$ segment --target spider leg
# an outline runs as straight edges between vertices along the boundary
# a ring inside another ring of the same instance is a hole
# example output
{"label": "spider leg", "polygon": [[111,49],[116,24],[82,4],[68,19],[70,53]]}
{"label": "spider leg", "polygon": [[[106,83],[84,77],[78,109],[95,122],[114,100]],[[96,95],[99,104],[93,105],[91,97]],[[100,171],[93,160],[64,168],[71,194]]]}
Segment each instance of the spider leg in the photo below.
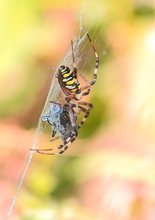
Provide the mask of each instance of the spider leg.
{"label": "spider leg", "polygon": [[52,127],[53,125],[52,137],[54,137],[57,132],[55,128],[56,128],[56,124],[54,122],[53,124],[51,123],[50,122],[48,118],[47,121]]}
{"label": "spider leg", "polygon": [[73,67],[73,71],[75,74],[76,76],[77,72],[77,71],[75,59],[73,45],[73,41],[71,41],[71,45],[72,53],[72,57],[73,65],[72,63]]}
{"label": "spider leg", "polygon": [[83,105],[89,107],[87,108],[92,109],[93,108],[93,104],[92,103],[84,102],[78,102],[79,105]]}
{"label": "spider leg", "polygon": [[77,136],[77,134],[73,136],[68,138],[69,139],[65,141],[64,144],[65,145],[61,145],[57,148],[61,150],[57,152],[59,153],[56,154],[63,154],[75,140]]}
{"label": "spider leg", "polygon": [[69,109],[73,109],[72,108],[76,107],[76,104],[72,103],[65,103],[64,106]]}
{"label": "spider leg", "polygon": [[52,149],[30,149],[37,152],[38,153],[46,155],[59,155],[64,153],[64,151],[66,151],[75,139],[76,139],[77,135],[72,136],[74,137],[69,137],[68,140],[64,141],[64,144],[63,145],[59,145],[58,148],[59,150],[60,148],[60,151],[53,153],[55,152],[48,153],[50,152],[45,152],[47,151],[54,150]]}
{"label": "spider leg", "polygon": [[50,151],[54,149],[52,148],[48,148],[46,149],[31,149],[29,150],[34,151],[38,153],[41,151],[41,152],[44,151],[42,152],[46,151]]}
{"label": "spider leg", "polygon": [[[90,112],[93,107],[94,106],[90,103],[86,102],[78,102],[78,105],[77,105],[70,103],[65,104],[68,108],[68,110],[73,110],[72,109],[77,106],[80,110],[84,112],[85,114],[83,118],[77,127],[79,129],[85,122],[90,113]],[[84,106],[88,107],[86,108],[82,106]],[[72,111],[69,113],[71,114],[72,112]]]}
{"label": "spider leg", "polygon": [[[90,89],[91,85],[87,85],[83,87],[81,87],[81,91],[87,90],[87,91],[82,93],[82,96],[85,96],[89,94],[90,93]],[[76,93],[75,92],[71,93],[71,94],[66,96],[65,98],[66,102],[68,102],[76,96]]]}
{"label": "spider leg", "polygon": [[83,96],[86,95],[88,95],[90,91],[90,87],[95,84],[95,83],[97,79],[97,75],[99,64],[99,57],[95,47],[93,43],[92,42],[91,38],[90,37],[88,33],[87,36],[90,42],[92,48],[94,52],[95,56],[96,59],[94,60],[96,60],[95,65],[94,73],[93,76],[93,80],[90,82],[88,83],[90,84],[81,88],[81,91],[83,91],[87,89],[88,91],[87,90],[84,94],[83,92]]}
{"label": "spider leg", "polygon": [[94,83],[95,85],[95,83],[97,79],[97,75],[99,64],[99,57],[95,47],[93,43],[92,42],[92,41],[88,33],[87,32],[87,36],[90,42],[92,48],[94,52],[96,60],[94,72],[93,77],[93,79],[89,84],[91,87]]}
{"label": "spider leg", "polygon": [[[94,80],[91,82],[90,82],[88,86],[86,86],[87,91],[82,94],[82,96],[88,95],[90,92],[90,86],[91,86],[96,82],[97,76],[97,72],[95,69],[94,71],[94,76],[95,82],[93,82]],[[72,52],[73,66],[74,70],[73,70],[76,77],[77,79],[77,71],[75,59],[74,54],[73,45],[73,41],[71,41]],[[70,99],[74,98],[76,94],[77,93],[73,93],[71,94],[67,97],[66,98],[67,101]],[[96,60],[97,58],[99,59],[95,48],[93,44],[92,43],[91,44],[92,46],[94,51],[96,56],[97,56]],[[87,84],[88,82],[88,81],[81,73],[80,75],[84,80]],[[88,38],[90,41],[90,42],[92,41],[91,40],[88,34],[87,33]],[[97,67],[97,71],[98,70],[97,63],[95,67],[96,69]],[[86,89],[82,89],[81,87],[81,91],[82,91]]]}
{"label": "spider leg", "polygon": [[[54,150],[52,149],[35,149],[35,152],[40,154],[49,155],[56,155],[56,153],[49,153],[45,151],[47,151]],[[31,150],[32,150],[32,149],[31,148]],[[34,150],[33,149],[33,151],[34,151]]]}
{"label": "spider leg", "polygon": [[74,92],[72,93],[71,94],[66,96],[65,98],[66,102],[68,102],[73,99],[76,95],[76,93]]}
{"label": "spider leg", "polygon": [[[31,149],[29,150],[37,152],[40,151],[49,151],[54,149],[52,148],[48,148],[44,149]],[[60,138],[59,136],[57,137],[56,137],[49,141],[52,142]]]}
{"label": "spider leg", "polygon": [[58,136],[54,138],[49,141],[52,142],[55,140],[59,139],[61,137]]}
{"label": "spider leg", "polygon": [[[83,118],[80,123],[79,123],[77,128],[80,129],[81,127],[85,122],[89,115],[91,110],[93,107],[94,106],[90,103],[84,102],[79,102],[78,108],[80,108],[82,112],[83,111],[85,114]],[[80,105],[82,105],[89,107],[87,108],[89,109],[87,109]]]}
{"label": "spider leg", "polygon": [[90,92],[90,87],[86,88],[87,90],[87,91],[83,93],[82,92],[82,96],[85,96],[89,94]]}
{"label": "spider leg", "polygon": [[[89,94],[90,92],[90,86],[88,87],[86,92],[82,93],[82,96],[85,96]],[[81,73],[79,74],[81,77],[85,82],[86,83],[88,84],[88,81]]]}
{"label": "spider leg", "polygon": [[[96,59],[94,72],[93,76],[93,80],[88,84],[90,85],[82,88],[84,89],[80,88],[82,89],[80,90],[84,90],[85,87],[86,89],[93,85],[93,83],[94,85],[97,79],[97,75],[99,64],[99,57],[95,47],[94,44],[93,44],[91,39],[88,33],[87,32],[87,36],[90,42],[92,48],[95,55],[95,61]],[[73,41],[71,41],[72,52],[73,64],[74,70],[76,74],[77,72],[75,60],[73,49]]]}

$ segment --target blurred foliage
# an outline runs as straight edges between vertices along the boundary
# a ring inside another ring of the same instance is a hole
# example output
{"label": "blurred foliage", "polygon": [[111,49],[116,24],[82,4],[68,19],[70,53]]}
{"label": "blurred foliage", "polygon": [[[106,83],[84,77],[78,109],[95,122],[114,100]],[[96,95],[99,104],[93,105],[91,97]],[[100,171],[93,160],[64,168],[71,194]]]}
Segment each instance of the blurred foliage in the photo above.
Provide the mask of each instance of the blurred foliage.
{"label": "blurred foliage", "polygon": [[[55,177],[58,181],[57,184],[54,189],[51,193],[51,197],[56,199],[57,200],[62,200],[67,197],[70,197],[74,195],[76,191],[76,185],[77,179],[76,181],[76,176],[73,175],[73,167],[77,159],[77,157],[73,157],[69,158],[64,158],[60,161],[57,161],[56,165],[53,167],[52,165],[51,169],[53,170],[54,167],[54,173]],[[60,171],[61,169],[61,173]]]}
{"label": "blurred foliage", "polygon": [[155,12],[154,7],[153,9],[151,5],[140,5],[134,9],[134,14],[137,16],[141,16],[143,18],[147,17],[151,17],[151,18],[155,16]]}
{"label": "blurred foliage", "polygon": [[80,130],[79,133],[79,137],[82,138],[86,138],[93,135],[96,135],[96,132],[98,132],[98,130],[102,125],[105,126],[107,125],[109,117],[108,108],[106,101],[100,98],[96,95],[92,100],[91,103],[93,103],[93,107],[94,106],[91,112],[91,117],[88,117],[87,121]]}

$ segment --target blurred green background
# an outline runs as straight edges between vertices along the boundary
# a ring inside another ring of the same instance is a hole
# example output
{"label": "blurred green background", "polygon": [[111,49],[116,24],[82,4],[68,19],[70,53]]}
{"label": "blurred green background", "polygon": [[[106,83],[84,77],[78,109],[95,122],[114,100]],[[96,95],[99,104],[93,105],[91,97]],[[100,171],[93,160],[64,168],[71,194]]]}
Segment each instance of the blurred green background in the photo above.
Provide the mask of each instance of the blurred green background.
{"label": "blurred green background", "polygon": [[[81,1],[25,0],[0,0],[0,112],[0,144],[1,148],[0,159],[0,220],[5,218],[19,179],[24,169],[27,158],[39,117],[43,108],[51,83],[55,68],[62,60],[69,48],[71,39],[78,35],[81,13],[84,30],[89,31],[100,57],[100,64],[97,83],[93,87],[90,96],[85,98],[94,104],[94,108],[90,116],[81,130],[77,139],[64,155],[53,157],[35,154],[32,161],[17,200],[14,210],[10,219],[17,220],[109,220],[155,220],[155,139],[154,135],[155,125],[155,89],[154,85],[155,79],[155,2],[151,0],[117,1],[99,0]],[[91,79],[94,66],[94,58],[88,59],[83,55],[84,68],[79,66],[80,70],[87,78]],[[86,49],[82,49],[81,55],[87,53]]]}

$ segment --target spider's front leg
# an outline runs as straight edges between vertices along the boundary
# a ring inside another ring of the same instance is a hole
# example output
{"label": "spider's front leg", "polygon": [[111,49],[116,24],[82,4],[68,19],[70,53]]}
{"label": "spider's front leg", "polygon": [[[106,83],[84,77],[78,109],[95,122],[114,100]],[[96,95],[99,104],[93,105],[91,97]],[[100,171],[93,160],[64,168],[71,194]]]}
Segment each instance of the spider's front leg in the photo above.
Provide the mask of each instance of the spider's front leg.
{"label": "spider's front leg", "polygon": [[99,57],[95,47],[94,44],[93,44],[91,39],[88,33],[87,32],[87,36],[89,40],[95,56],[95,66],[94,70],[93,79],[89,84],[91,86],[95,84],[97,79],[97,75],[99,66]]}
{"label": "spider's front leg", "polygon": [[82,93],[82,96],[88,95],[90,92],[90,87],[96,83],[98,70],[99,66],[99,57],[95,47],[93,43],[92,42],[91,38],[90,37],[88,33],[87,36],[89,40],[95,56],[95,65],[93,77],[93,80],[90,82],[88,83],[87,81],[87,85],[81,88],[81,91],[87,90],[87,91]]}
{"label": "spider's front leg", "polygon": [[88,90],[84,92],[82,92],[82,96],[85,96],[89,94],[90,92],[90,86],[86,86],[85,89],[82,89],[81,87],[81,91]]}

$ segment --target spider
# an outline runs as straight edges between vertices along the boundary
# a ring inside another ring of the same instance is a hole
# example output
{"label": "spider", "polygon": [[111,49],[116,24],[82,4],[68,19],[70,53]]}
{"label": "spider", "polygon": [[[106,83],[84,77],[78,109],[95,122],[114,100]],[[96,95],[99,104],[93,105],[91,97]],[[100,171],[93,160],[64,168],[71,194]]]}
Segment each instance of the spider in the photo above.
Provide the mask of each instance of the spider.
{"label": "spider", "polygon": [[[88,33],[87,36],[90,42],[92,48],[94,52],[96,58],[96,62],[93,76],[93,80],[91,82],[87,83],[87,85],[83,87],[81,87],[77,77],[77,70],[76,65],[73,48],[73,41],[71,41],[72,54],[73,64],[73,71],[71,71],[69,67],[62,65],[58,68],[58,72],[57,72],[56,76],[58,79],[59,84],[66,97],[66,101],[68,102],[71,100],[79,101],[82,97],[83,96],[88,95],[90,91],[90,87],[95,84],[95,83],[97,79],[97,75],[99,64],[99,57],[90,37]],[[88,91],[85,91],[86,90]]]}
{"label": "spider", "polygon": [[[89,113],[89,111],[87,111],[85,116],[77,126],[77,118],[76,116],[70,108],[71,106],[67,104],[64,104],[64,105],[58,102],[52,102],[51,100],[51,103],[49,111],[45,114],[41,116],[41,121],[46,123],[47,122],[53,127],[52,131],[52,135],[53,139],[50,141],[53,141],[59,138],[62,138],[63,142],[63,144],[59,145],[58,148],[58,152],[50,152],[54,149],[51,148],[47,149],[32,149],[30,150],[35,151],[38,153],[48,155],[58,155],[64,153],[64,151],[68,149],[68,148],[71,144],[76,138],[78,134],[78,129],[83,125],[84,121],[88,115]],[[80,104],[79,108],[82,109],[82,107]],[[90,109],[93,106],[89,106]],[[58,135],[55,137],[56,133]]]}
{"label": "spider", "polygon": [[[97,79],[97,75],[99,64],[99,57],[97,53],[96,49],[88,33],[87,35],[88,39],[94,52],[96,58],[96,62],[92,81],[88,83],[86,79],[80,74],[83,78],[87,84],[83,87],[81,87],[79,80],[78,82],[77,73],[76,63],[75,60],[73,46],[73,41],[71,41],[72,56],[73,64],[72,62],[73,67],[73,71],[71,71],[69,67],[62,65],[58,68],[58,73],[57,71],[56,77],[58,78],[58,82],[62,90],[65,95],[65,99],[66,101],[69,105],[73,105],[74,103],[73,111],[77,116],[79,113],[79,109],[85,113],[85,116],[89,115],[90,111],[91,107],[92,109],[92,103],[82,102],[83,107],[82,108],[78,105],[81,105],[80,99],[84,96],[88,95],[90,92],[90,87],[95,84],[95,83]],[[82,120],[84,124],[86,118]],[[88,109],[85,108],[88,107]]]}
{"label": "spider", "polygon": [[[92,81],[88,83],[86,79],[82,76],[85,81],[88,85],[81,87],[77,77],[77,71],[74,54],[73,47],[73,41],[71,41],[72,54],[73,64],[73,71],[70,70],[69,67],[63,65],[59,67],[56,76],[58,80],[60,86],[65,95],[65,100],[66,100],[65,104],[61,104],[57,102],[51,102],[51,104],[49,112],[41,117],[42,122],[47,122],[53,127],[52,136],[54,138],[57,132],[57,137],[52,140],[52,141],[60,137],[61,137],[64,143],[58,146],[58,152],[55,153],[51,152],[47,152],[53,150],[52,148],[48,149],[30,149],[42,154],[50,155],[54,155],[61,154],[67,149],[76,138],[78,134],[78,131],[85,122],[90,113],[93,106],[91,103],[81,102],[80,99],[84,96],[88,95],[90,92],[90,87],[95,84],[97,79],[97,75],[99,64],[99,58],[94,45],[93,45],[90,37],[87,33],[87,36],[90,42],[94,52],[96,58],[96,62]],[[77,116],[83,111],[84,116],[79,124],[77,124]]]}

